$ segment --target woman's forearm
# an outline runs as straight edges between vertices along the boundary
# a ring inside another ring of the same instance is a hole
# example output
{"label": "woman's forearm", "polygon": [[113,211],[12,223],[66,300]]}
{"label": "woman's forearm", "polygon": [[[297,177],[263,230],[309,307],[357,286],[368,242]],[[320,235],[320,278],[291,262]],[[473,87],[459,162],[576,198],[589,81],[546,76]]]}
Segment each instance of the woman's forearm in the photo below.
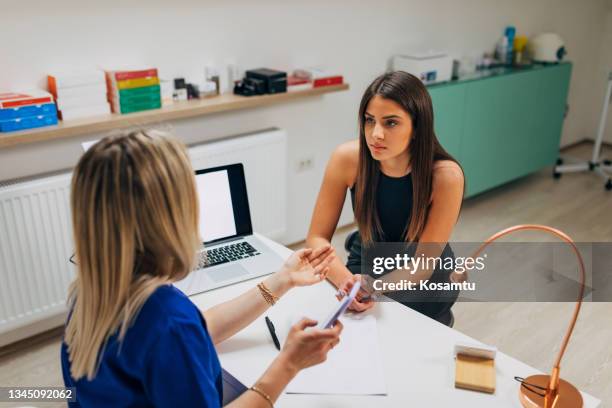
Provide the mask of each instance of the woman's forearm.
{"label": "woman's forearm", "polygon": [[[204,314],[207,324],[209,333],[215,345],[230,337],[251,323],[270,307],[256,286],[243,294],[235,298],[215,306],[205,311]],[[293,286],[284,273],[277,272],[264,280],[264,283],[271,293],[280,298]]]}
{"label": "woman's forearm", "polygon": [[[282,353],[272,363],[256,383],[255,386],[269,397],[274,404],[280,395],[289,382],[293,379],[299,370],[291,366]],[[248,390],[237,399],[227,406],[234,408],[269,408],[270,404],[263,396],[252,390]]]}
{"label": "woman's forearm", "polygon": [[[327,275],[327,279],[333,286],[337,288],[348,278],[353,274],[349,271],[339,258],[335,258],[332,262],[329,267],[330,269]],[[326,245],[330,245],[330,241],[324,237],[316,236],[312,236],[307,238],[306,243],[307,246],[315,249]]]}
{"label": "woman's forearm", "polygon": [[[430,279],[434,271],[434,265],[430,262],[426,262],[427,258],[435,259],[441,256],[445,246],[441,244],[419,243],[415,252],[414,258],[420,257],[423,262],[420,262],[418,267],[414,270],[409,268],[403,269],[396,269],[384,275],[380,280],[386,284],[404,282],[412,282],[416,284],[426,280]],[[393,290],[384,290],[381,292],[393,292]]]}
{"label": "woman's forearm", "polygon": [[339,288],[346,280],[352,276],[352,273],[348,269],[342,262],[340,259],[336,259],[331,263],[330,267],[330,271],[328,274],[327,279],[334,287]]}

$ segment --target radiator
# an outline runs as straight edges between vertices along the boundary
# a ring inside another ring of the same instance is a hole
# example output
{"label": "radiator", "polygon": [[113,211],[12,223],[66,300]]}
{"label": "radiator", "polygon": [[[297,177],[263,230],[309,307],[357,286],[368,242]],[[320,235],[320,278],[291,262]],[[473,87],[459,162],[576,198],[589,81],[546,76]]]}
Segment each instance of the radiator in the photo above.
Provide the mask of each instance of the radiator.
{"label": "radiator", "polygon": [[[75,270],[69,259],[73,252],[69,201],[71,172],[51,176],[0,184],[0,346],[4,345],[60,324],[66,312],[67,289],[74,276]],[[286,133],[280,130],[272,130],[209,143],[194,145],[189,150],[194,169],[237,163],[244,163],[251,214],[254,230],[273,239],[280,239],[286,231]]]}
{"label": "radiator", "polygon": [[[65,173],[60,175],[3,185],[0,190],[0,333],[6,333],[65,312],[65,304],[68,286],[74,275],[73,265],[68,261],[73,251],[71,231],[69,195],[71,174]],[[0,338],[0,346],[14,339]]]}

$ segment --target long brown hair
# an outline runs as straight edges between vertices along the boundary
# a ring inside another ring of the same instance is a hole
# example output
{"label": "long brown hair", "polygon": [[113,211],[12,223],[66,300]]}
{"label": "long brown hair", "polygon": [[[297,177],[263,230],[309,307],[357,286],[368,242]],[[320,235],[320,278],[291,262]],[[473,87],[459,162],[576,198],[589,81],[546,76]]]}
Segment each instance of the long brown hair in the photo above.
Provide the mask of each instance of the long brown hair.
{"label": "long brown hair", "polygon": [[404,235],[406,241],[411,242],[417,241],[425,226],[431,198],[434,161],[440,160],[450,160],[458,163],[440,144],[434,132],[434,118],[431,98],[426,88],[418,78],[406,72],[396,71],[386,73],[376,78],[365,90],[359,108],[359,160],[355,191],[355,214],[363,242],[367,245],[373,241],[375,234],[383,235],[382,229],[376,206],[376,194],[381,172],[380,163],[372,158],[365,136],[365,113],[371,99],[377,95],[395,102],[411,117],[413,129],[409,147],[413,185],[413,204],[409,223],[406,227]]}
{"label": "long brown hair", "polygon": [[188,274],[195,262],[197,249],[201,243],[198,230],[198,206],[194,176],[185,147],[178,141],[160,131],[138,130],[103,139],[90,148],[80,159],[73,173],[71,196],[72,221],[77,269],[77,276],[70,289],[69,304],[71,311],[65,334],[73,378],[78,379],[84,376],[91,380],[95,376],[100,356],[109,337],[118,332],[119,341],[123,339],[129,326],[148,297],[159,286],[182,278]]}

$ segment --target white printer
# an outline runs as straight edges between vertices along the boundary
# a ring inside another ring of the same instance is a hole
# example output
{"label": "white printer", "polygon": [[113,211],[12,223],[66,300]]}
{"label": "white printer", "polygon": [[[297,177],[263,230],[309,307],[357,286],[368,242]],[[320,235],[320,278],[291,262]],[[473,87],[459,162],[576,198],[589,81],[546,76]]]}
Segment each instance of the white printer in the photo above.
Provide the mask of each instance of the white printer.
{"label": "white printer", "polygon": [[431,51],[425,52],[411,53],[405,53],[393,55],[391,59],[391,70],[396,71],[404,71],[412,74],[421,79],[425,85],[437,82],[442,82],[451,80],[453,63],[453,58],[443,52]]}

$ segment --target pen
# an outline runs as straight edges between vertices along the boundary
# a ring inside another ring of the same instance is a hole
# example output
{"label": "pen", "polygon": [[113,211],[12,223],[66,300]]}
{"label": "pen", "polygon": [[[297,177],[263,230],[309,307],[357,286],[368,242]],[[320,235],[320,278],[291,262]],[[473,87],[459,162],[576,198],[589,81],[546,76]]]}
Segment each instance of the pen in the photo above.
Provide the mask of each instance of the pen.
{"label": "pen", "polygon": [[275,346],[280,352],[280,348],[281,349],[279,340],[277,336],[276,335],[275,328],[272,322],[267,315],[266,317],[265,315],[265,320],[269,331]]}

